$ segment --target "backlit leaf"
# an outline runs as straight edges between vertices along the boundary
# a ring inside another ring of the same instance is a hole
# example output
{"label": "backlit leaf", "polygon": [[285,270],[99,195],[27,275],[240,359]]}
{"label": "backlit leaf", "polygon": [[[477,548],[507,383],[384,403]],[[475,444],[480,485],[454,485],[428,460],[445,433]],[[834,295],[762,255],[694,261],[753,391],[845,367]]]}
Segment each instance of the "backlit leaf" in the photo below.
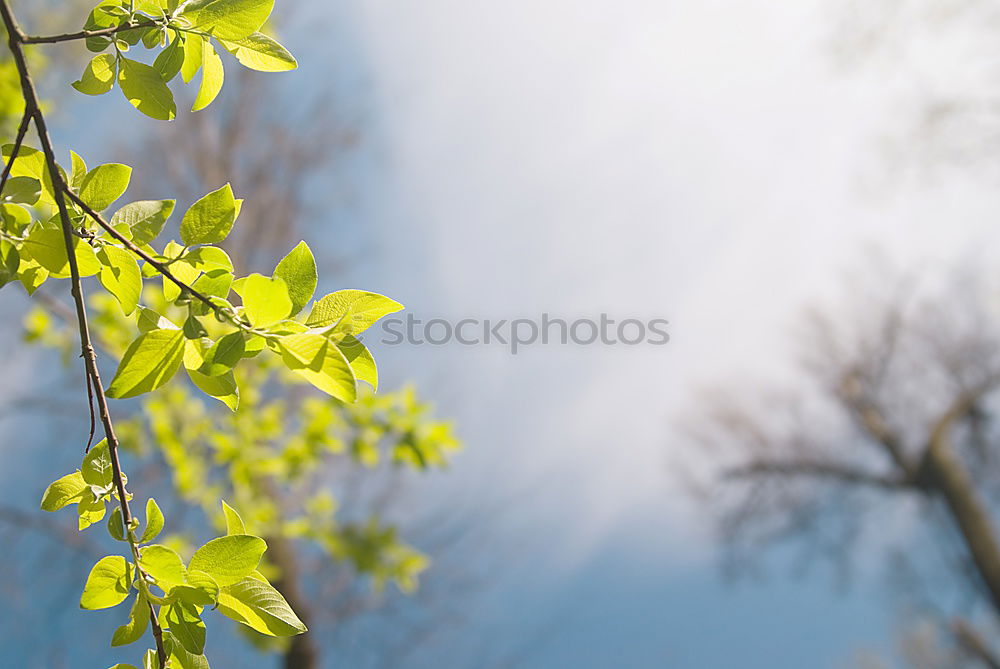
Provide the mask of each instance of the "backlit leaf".
{"label": "backlit leaf", "polygon": [[211,540],[196,551],[189,563],[189,569],[202,571],[213,577],[220,587],[238,582],[255,570],[266,548],[265,542],[258,537],[247,535],[231,535]]}
{"label": "backlit leaf", "polygon": [[180,228],[181,238],[186,245],[219,243],[227,237],[236,219],[238,208],[229,183],[202,197],[191,206],[184,215]]}
{"label": "backlit leaf", "polygon": [[176,115],[176,107],[173,96],[159,72],[149,65],[122,57],[118,75],[119,85],[123,93],[130,103],[141,112],[152,118],[160,120],[172,120]]}
{"label": "backlit leaf", "polygon": [[282,279],[286,284],[289,296],[292,301],[292,316],[298,313],[312,297],[317,284],[317,269],[315,259],[309,246],[302,240],[298,245],[289,252],[276,266],[273,276]]}
{"label": "backlit leaf", "polygon": [[115,54],[103,53],[93,57],[88,64],[79,80],[70,84],[79,92],[89,95],[99,95],[108,92],[113,86],[116,74],[116,68],[117,64]]}
{"label": "backlit leaf", "polygon": [[242,623],[263,634],[271,636],[292,636],[306,632],[307,628],[295,614],[280,593],[269,584],[255,578],[247,578],[220,590],[218,610],[228,617]]}
{"label": "backlit leaf", "polygon": [[105,557],[98,561],[92,569],[87,579],[80,601],[81,608],[92,610],[112,607],[122,602],[128,595],[131,584],[131,570],[124,557],[116,555]]}
{"label": "backlit leaf", "polygon": [[119,398],[133,397],[160,387],[172,377],[179,367],[183,357],[184,345],[184,336],[182,330],[162,329],[154,329],[143,334],[130,345],[123,358],[107,392],[108,397]]}
{"label": "backlit leaf", "polygon": [[275,40],[265,34],[257,32],[237,41],[219,40],[223,47],[236,57],[241,64],[250,69],[266,72],[276,72],[297,69],[297,62],[291,53]]}

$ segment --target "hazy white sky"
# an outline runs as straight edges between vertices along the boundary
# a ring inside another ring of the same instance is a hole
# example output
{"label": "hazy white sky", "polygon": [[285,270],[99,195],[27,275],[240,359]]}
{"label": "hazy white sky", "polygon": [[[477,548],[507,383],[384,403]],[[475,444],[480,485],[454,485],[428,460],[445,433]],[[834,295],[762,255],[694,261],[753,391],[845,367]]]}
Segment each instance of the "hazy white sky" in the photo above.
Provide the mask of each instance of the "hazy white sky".
{"label": "hazy white sky", "polygon": [[[755,371],[765,373],[787,357],[788,330],[800,305],[830,290],[869,242],[884,246],[905,263],[941,260],[996,238],[989,184],[951,183],[926,189],[884,179],[879,141],[900,129],[902,107],[921,93],[905,61],[853,73],[839,72],[827,47],[836,8],[819,0],[795,3],[710,1],[542,2],[433,1],[410,3],[366,0],[349,5],[357,42],[370,69],[374,126],[381,138],[377,211],[385,266],[383,290],[401,299],[417,317],[532,317],[543,311],[569,316],[665,317],[671,321],[672,344],[658,349],[537,348],[511,358],[501,348],[423,347],[382,353],[391,378],[405,378],[415,369],[456,416],[469,444],[452,484],[488,479],[501,496],[528,484],[539,501],[533,522],[559,532],[561,559],[579,559],[628,516],[648,519],[656,530],[686,537],[693,520],[667,470],[681,445],[671,436],[671,420],[684,410],[694,385]],[[888,183],[888,194],[866,197]]]}

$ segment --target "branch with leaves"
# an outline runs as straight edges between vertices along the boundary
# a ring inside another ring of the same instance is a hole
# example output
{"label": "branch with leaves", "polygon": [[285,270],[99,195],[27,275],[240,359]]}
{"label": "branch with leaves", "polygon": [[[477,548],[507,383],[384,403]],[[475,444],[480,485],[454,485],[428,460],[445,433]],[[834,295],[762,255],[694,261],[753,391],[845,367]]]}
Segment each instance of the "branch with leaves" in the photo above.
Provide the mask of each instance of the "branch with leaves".
{"label": "branch with leaves", "polygon": [[[91,12],[81,32],[29,38],[20,29],[7,0],[0,0],[0,11],[23,95],[24,115],[14,142],[3,147],[4,168],[0,185],[0,285],[18,281],[30,295],[49,279],[69,278],[91,409],[91,434],[80,469],[48,486],[41,507],[51,512],[76,504],[80,531],[106,518],[108,502],[118,502],[106,519],[109,536],[128,545],[125,555],[108,555],[97,562],[86,581],[80,603],[86,610],[117,606],[135,593],[128,621],[113,634],[112,646],[136,643],[150,628],[155,645],[143,657],[143,669],[206,669],[204,609],[211,608],[265,635],[286,636],[304,633],[305,626],[257,568],[266,549],[265,540],[247,533],[238,512],[222,501],[228,533],[199,547],[186,563],[172,548],[154,542],[166,522],[154,499],[145,501],[145,524],[133,514],[108,401],[157,391],[183,367],[194,386],[236,411],[240,393],[233,370],[243,359],[272,354],[291,374],[345,403],[357,399],[357,381],[377,384],[375,361],[356,335],[401,305],[381,295],[345,289],[316,300],[304,319],[299,316],[312,299],[318,280],[314,255],[303,241],[270,273],[236,277],[229,257],[218,245],[234,227],[242,205],[227,183],[201,198],[186,211],[180,223],[180,243],[169,241],[158,251],[153,245],[173,212],[174,200],[145,200],[124,205],[108,218],[102,214],[126,192],[132,169],[119,163],[91,168],[73,151],[69,171],[59,165],[25,55],[25,45],[82,40],[95,55],[74,87],[87,95],[107,93],[116,83],[133,106],[154,119],[171,120],[177,113],[169,82],[179,74],[186,83],[202,72],[193,112],[204,108],[216,98],[223,83],[223,68],[216,44],[252,70],[271,71],[294,69],[296,60],[274,40],[259,32],[273,9],[273,0],[103,0]],[[128,346],[107,389],[102,382],[88,317],[83,280],[94,276],[127,316],[134,316],[139,334]],[[150,65],[124,55],[139,45],[160,51]],[[142,304],[155,278],[161,281],[159,311]],[[90,449],[99,417],[105,438]],[[32,127],[39,141],[39,150],[24,143]]]}

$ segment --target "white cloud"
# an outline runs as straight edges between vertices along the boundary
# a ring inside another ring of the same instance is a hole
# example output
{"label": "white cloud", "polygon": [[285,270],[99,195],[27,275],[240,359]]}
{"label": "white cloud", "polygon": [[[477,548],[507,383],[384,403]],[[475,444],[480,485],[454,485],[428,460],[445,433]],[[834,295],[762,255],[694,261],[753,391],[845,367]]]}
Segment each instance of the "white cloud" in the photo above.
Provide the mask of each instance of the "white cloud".
{"label": "white cloud", "polygon": [[509,492],[537,482],[536,509],[525,521],[557,529],[564,559],[579,558],[625,517],[650,519],[652,532],[675,532],[681,545],[698,532],[665,468],[673,447],[668,419],[683,407],[693,383],[744,369],[765,371],[785,358],[787,326],[798,305],[832,284],[863,242],[883,243],[901,258],[945,257],[969,243],[995,239],[990,196],[976,186],[958,185],[873,203],[860,196],[856,181],[872,157],[873,138],[888,120],[899,88],[875,77],[836,75],[823,48],[830,10],[820,2],[584,2],[565,0],[496,2],[432,0],[416,3],[363,0],[351,8],[370,65],[376,99],[375,127],[387,152],[377,194],[389,275],[385,284],[420,316],[530,317],[542,311],[563,315],[663,316],[671,320],[672,344],[643,350],[537,348],[511,359],[498,349],[422,348],[386,352],[385,367],[398,378],[417,367],[458,418],[471,449],[456,470],[457,481]]}

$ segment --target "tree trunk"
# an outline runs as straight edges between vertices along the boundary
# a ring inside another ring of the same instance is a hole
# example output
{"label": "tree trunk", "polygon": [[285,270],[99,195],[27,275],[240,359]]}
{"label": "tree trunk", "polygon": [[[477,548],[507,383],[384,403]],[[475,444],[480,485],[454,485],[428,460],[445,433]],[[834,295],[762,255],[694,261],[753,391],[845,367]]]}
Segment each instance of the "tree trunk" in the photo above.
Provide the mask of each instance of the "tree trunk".
{"label": "tree trunk", "polygon": [[[280,571],[280,577],[272,584],[282,594],[292,608],[307,627],[311,626],[311,614],[309,606],[301,591],[300,574],[292,542],[283,537],[278,536],[266,538],[268,549],[267,554],[269,558]],[[284,669],[320,669],[320,652],[313,640],[311,632],[291,637],[290,644],[284,656]]]}
{"label": "tree trunk", "polygon": [[986,503],[982,498],[968,469],[955,452],[950,440],[950,431],[954,422],[968,411],[975,396],[960,400],[939,422],[934,430],[924,456],[922,469],[930,488],[940,494],[957,526],[968,550],[971,561],[988,592],[995,611],[1000,614],[1000,548],[993,520]]}

